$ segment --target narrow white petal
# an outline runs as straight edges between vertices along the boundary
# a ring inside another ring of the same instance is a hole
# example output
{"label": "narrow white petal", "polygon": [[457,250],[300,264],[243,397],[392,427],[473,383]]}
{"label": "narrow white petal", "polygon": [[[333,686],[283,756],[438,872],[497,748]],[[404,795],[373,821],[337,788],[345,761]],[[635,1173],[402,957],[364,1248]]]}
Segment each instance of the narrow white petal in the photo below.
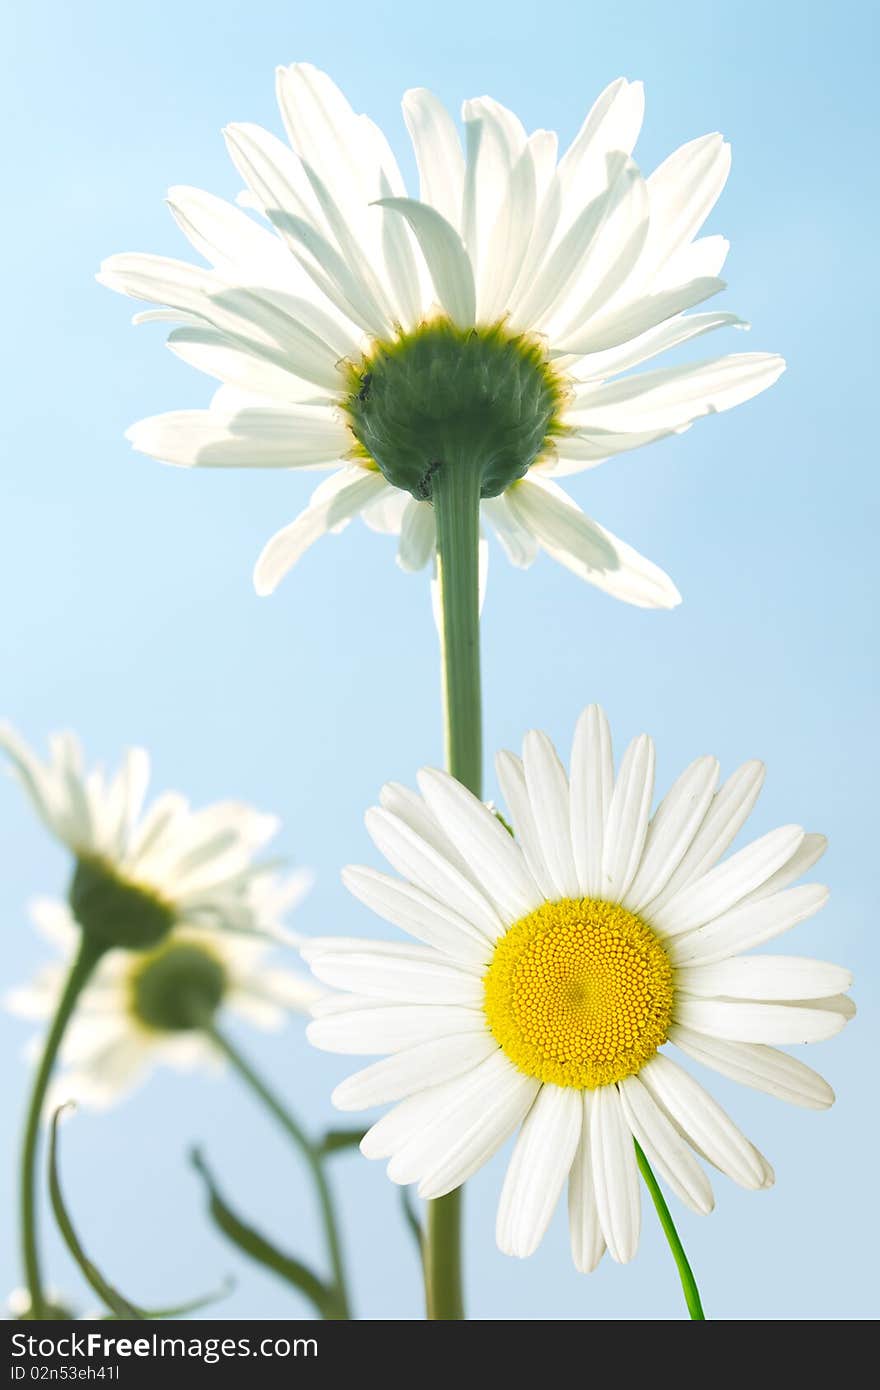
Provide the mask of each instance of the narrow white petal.
{"label": "narrow white petal", "polygon": [[579,718],[575,732],[571,758],[570,809],[572,844],[581,895],[589,897],[600,897],[602,890],[602,864],[604,840],[604,828],[614,789],[614,771],[610,728],[603,710],[595,704],[588,707]]}
{"label": "narrow white petal", "polygon": [[693,999],[677,994],[675,1008],[676,1019],[684,1026],[711,1037],[726,1040],[788,1045],[804,1044],[826,1040],[842,1030],[847,1020],[836,1011],[788,1004],[719,999]]}
{"label": "narrow white petal", "polygon": [[[349,949],[323,953],[319,944],[311,941],[299,948],[318,980],[337,988],[388,1001],[480,1008],[483,998],[482,981],[478,976],[425,948],[401,947],[391,943],[358,943],[359,950],[352,943]],[[426,952],[421,957],[416,954],[420,949]]]}
{"label": "narrow white petal", "polygon": [[476,797],[447,773],[432,769],[423,769],[418,776],[419,785],[426,802],[445,832],[481,883],[484,893],[491,899],[505,922],[514,921],[532,911],[542,900],[542,895],[527,867],[521,849],[495,815]]}
{"label": "narrow white petal", "polygon": [[643,1082],[634,1074],[618,1084],[625,1118],[634,1138],[638,1140],[650,1164],[669,1184],[683,1202],[698,1213],[707,1214],[714,1208],[714,1199],[710,1181],[687,1145],[654,1100]]}
{"label": "narrow white petal", "polygon": [[494,1154],[527,1113],[541,1084],[519,1073],[499,1049],[473,1071],[451,1083],[443,1104],[435,1110],[422,1129],[395,1153],[388,1167],[388,1176],[397,1183],[419,1182],[419,1196],[434,1199],[462,1184]]}
{"label": "narrow white petal", "polygon": [[570,798],[568,780],[563,766],[549,737],[537,730],[526,734],[523,745],[523,764],[530,803],[543,857],[553,879],[557,898],[573,898],[578,896],[579,886],[572,847],[570,817]]}
{"label": "narrow white petal", "polygon": [[458,1006],[440,1006],[420,1004],[390,1004],[380,1000],[335,996],[340,1002],[351,1005],[313,1019],[308,1026],[307,1034],[312,1044],[328,1052],[359,1055],[371,1055],[400,1052],[430,1041],[447,1039],[461,1035],[482,1035],[485,1031],[485,1017],[482,1011]]}
{"label": "narrow white petal", "polygon": [[660,368],[589,388],[579,393],[570,415],[577,423],[622,431],[677,428],[706,415],[729,409],[750,399],[772,385],[786,368],[783,359],[773,354],[742,353],[677,367]]}
{"label": "narrow white petal", "polygon": [[605,824],[603,837],[602,898],[616,903],[623,899],[639,868],[648,828],[654,783],[655,755],[653,741],[645,734],[635,737],[625,752],[614,788]]}
{"label": "narrow white petal", "polygon": [[304,406],[250,408],[231,415],[223,415],[212,410],[181,410],[147,418],[130,427],[125,434],[135,449],[172,464],[189,467],[323,468],[334,465],[351,448],[351,435],[338,418],[326,408]]}
{"label": "narrow white petal", "polygon": [[528,568],[535,560],[539,547],[533,534],[518,521],[510,507],[505,493],[497,497],[483,500],[481,504],[481,514],[487,518],[495,531],[509,561],[518,568]]}
{"label": "narrow white petal", "polygon": [[765,1092],[787,1102],[811,1109],[826,1109],[835,1101],[834,1092],[825,1080],[800,1060],[775,1049],[758,1044],[716,1040],[675,1023],[669,1030],[669,1040],[693,1059],[739,1083]]}
{"label": "narrow white petal", "polygon": [[403,99],[403,114],[414,149],[420,177],[420,200],[436,209],[452,226],[459,228],[464,176],[464,159],[454,121],[442,103],[430,92],[422,88],[407,90]]}
{"label": "narrow white petal", "polygon": [[389,486],[380,473],[353,466],[339,474],[339,486],[334,495],[311,505],[293,522],[270,539],[258,559],[254,573],[254,582],[257,593],[263,596],[270,594],[311,545],[322,536],[355,516],[371,501]]}
{"label": "narrow white petal", "polygon": [[570,1240],[573,1261],[578,1272],[589,1273],[596,1268],[606,1248],[596,1203],[592,1167],[591,1144],[591,1117],[592,1101],[590,1092],[579,1093],[582,1112],[581,1136],[572,1162],[568,1191],[568,1205]]}
{"label": "narrow white petal", "polygon": [[372,808],[365,816],[366,826],[377,847],[397,871],[462,916],[492,941],[503,931],[504,923],[487,898],[463,874],[429,843],[416,834],[405,822],[381,808]]}
{"label": "narrow white petal", "polygon": [[506,497],[517,519],[532,532],[547,553],[578,576],[609,594],[635,606],[669,608],[682,601],[673,583],[660,569],[582,513],[576,504],[547,479],[538,479],[534,474],[507,489]]}
{"label": "narrow white petal", "polygon": [[422,570],[433,556],[436,542],[436,532],[434,510],[430,503],[418,501],[414,498],[409,498],[404,511],[400,531],[400,540],[398,552],[398,563],[405,572],[416,572]]}
{"label": "narrow white petal", "polygon": [[459,1036],[428,1041],[377,1062],[346,1079],[335,1088],[331,1100],[339,1110],[359,1110],[398,1101],[431,1085],[448,1081],[476,1068],[498,1048],[495,1040],[487,1033],[460,1034]]}
{"label": "narrow white petal", "polygon": [[[242,391],[288,405],[311,401],[317,392],[315,386],[263,355],[256,355],[245,345],[206,325],[199,327],[179,327],[168,336],[167,345],[174,354],[195,368]],[[348,452],[350,441],[339,453]],[[332,398],[328,396],[325,403],[330,404]]]}
{"label": "narrow white petal", "polygon": [[747,327],[739,317],[733,313],[716,311],[684,316],[677,316],[643,332],[620,346],[591,354],[572,367],[573,375],[581,380],[604,379],[631,369],[665,352],[721,327]]}
{"label": "narrow white petal", "polygon": [[673,153],[650,175],[648,182],[651,210],[652,233],[646,256],[653,272],[657,272],[681,246],[690,242],[699,231],[724,188],[730,169],[730,147],[717,132],[689,141]]}
{"label": "narrow white petal", "polygon": [[823,885],[808,884],[795,887],[756,901],[748,898],[730,910],[709,921],[705,926],[669,941],[667,948],[675,966],[707,966],[752,949],[773,939],[820,910],[828,899],[828,889]]}
{"label": "narrow white petal", "polygon": [[416,200],[405,198],[383,198],[378,201],[380,206],[395,210],[407,219],[420,245],[440,302],[452,320],[460,327],[471,327],[475,321],[476,297],[473,273],[468,255],[458,233],[452,225],[433,208]]}
{"label": "narrow white petal", "polygon": [[699,927],[725,912],[766,881],[797,850],[804,833],[800,826],[789,825],[770,832],[722,862],[680,891],[659,911],[651,910],[651,924],[663,935],[676,936]]}
{"label": "narrow white petal", "polygon": [[562,330],[554,340],[554,351],[563,354],[583,355],[601,352],[628,344],[634,339],[708,299],[726,288],[725,282],[717,277],[700,277],[685,284],[644,295],[594,318],[587,314],[582,325],[568,330]]}
{"label": "narrow white petal", "polygon": [[653,1097],[688,1141],[712,1163],[739,1185],[753,1190],[762,1188],[766,1176],[761,1159],[756,1150],[704,1088],[686,1072],[662,1054],[657,1053],[642,1069],[639,1075]]}
{"label": "narrow white petal", "polygon": [[712,801],[718,781],[719,765],[715,758],[707,756],[697,759],[677,780],[661,803],[648,828],[642,860],[637,874],[622,901],[636,912],[658,895],[668,881],[692,843]]}
{"label": "narrow white petal", "polygon": [[712,964],[681,968],[675,972],[676,987],[688,994],[703,998],[775,1001],[819,998],[845,992],[852,984],[852,973],[837,965],[804,957],[756,955],[737,957]]}
{"label": "narrow white petal", "polygon": [[496,1241],[503,1253],[522,1258],[528,1257],[537,1249],[546,1231],[569,1173],[581,1135],[583,1111],[580,1095],[575,1089],[543,1085],[522,1125],[505,1177],[496,1220]]}
{"label": "narrow white petal", "polygon": [[506,802],[517,840],[521,847],[527,864],[545,899],[552,901],[556,893],[554,880],[545,860],[526,784],[525,772],[521,760],[505,749],[496,754],[495,767],[502,793]]}
{"label": "narrow white petal", "polygon": [[813,832],[808,832],[793,855],[779,870],[749,895],[749,901],[755,901],[780,892],[808,872],[821,858],[827,848],[828,841],[824,835]]}
{"label": "narrow white petal", "polygon": [[765,767],[760,761],[754,760],[741,766],[725,783],[714,797],[704,820],[678,867],[662,890],[646,907],[648,913],[658,912],[683,888],[705,873],[721,858],[735,838],[754,806],[764,781]]}
{"label": "narrow white petal", "polygon": [[634,1146],[616,1085],[599,1087],[594,1093],[591,1116],[591,1155],[595,1197],[601,1228],[610,1255],[616,1262],[625,1263],[634,1257],[638,1246],[641,1218],[640,1187]]}
{"label": "narrow white petal", "polygon": [[492,948],[486,937],[462,916],[418,887],[391,877],[369,867],[349,866],[342,871],[343,882],[350,892],[374,912],[426,944],[455,960],[474,965],[487,964],[491,956]]}

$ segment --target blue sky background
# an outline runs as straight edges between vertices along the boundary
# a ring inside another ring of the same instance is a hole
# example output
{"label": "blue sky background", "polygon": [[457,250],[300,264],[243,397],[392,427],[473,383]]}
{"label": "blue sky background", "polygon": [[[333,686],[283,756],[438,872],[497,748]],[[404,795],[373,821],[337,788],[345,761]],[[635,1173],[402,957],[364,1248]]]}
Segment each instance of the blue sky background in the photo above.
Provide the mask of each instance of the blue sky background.
{"label": "blue sky background", "polygon": [[[283,850],[319,874],[297,924],[307,932],[371,933],[377,924],[342,891],[337,872],[346,861],[377,862],[361,821],[381,782],[441,758],[437,655],[426,580],[396,571],[392,543],[358,525],[318,546],[271,600],[254,597],[250,568],[265,539],[301,508],[310,483],[293,475],[181,473],[132,454],[122,435],[130,421],[161,410],[207,403],[212,385],[166,352],[161,328],[130,328],[131,304],[94,284],[102,257],[126,249],[189,255],[162,202],[167,185],[185,181],[233,197],[239,186],[218,133],[227,120],[255,120],[280,131],[273,99],[273,66],[301,58],[326,66],[354,103],[380,121],[411,171],[398,98],[408,85],[428,85],[452,105],[486,91],[568,140],[599,90],[619,73],[647,81],[647,124],[636,154],[648,169],[682,141],[716,128],[733,140],[733,177],[708,227],[732,238],[725,303],[754,323],[747,348],[782,351],[791,365],[779,385],[750,405],[577,479],[571,489],[585,508],[673,573],[686,601],[671,615],[619,606],[545,559],[523,575],[495,553],[484,619],[486,731],[490,751],[541,725],[566,749],[581,706],[598,699],[610,710],[618,747],[643,728],[657,736],[660,787],[700,752],[717,752],[727,772],[751,755],[770,765],[753,832],[794,820],[830,834],[831,904],[784,947],[852,965],[861,1020],[808,1057],[836,1086],[839,1104],[825,1115],[802,1111],[702,1074],[777,1168],[776,1189],[751,1195],[718,1178],[716,1214],[706,1220],[675,1209],[711,1315],[736,1319],[853,1319],[877,1314],[867,1196],[875,1188],[877,1038],[869,1008],[877,972],[873,584],[876,566],[875,364],[871,361],[877,220],[872,179],[878,117],[870,98],[877,9],[862,3],[583,3],[306,4],[204,0],[136,6],[45,2],[16,8],[3,67],[8,207],[0,229],[6,271],[0,511],[0,708],[36,742],[58,727],[76,727],[93,756],[114,759],[129,741],[152,749],[156,785],[181,787],[197,802],[235,794],[284,815]],[[236,1084],[164,1074],[108,1115],[81,1114],[64,1132],[65,1184],[91,1253],[129,1297],[150,1304],[201,1291],[229,1270],[239,1283],[216,1317],[301,1316],[299,1297],[241,1261],[209,1226],[185,1150],[201,1140],[236,1205],[293,1251],[318,1262],[321,1243],[301,1166]],[[494,1249],[494,1211],[505,1159],[499,1156],[466,1190],[469,1310],[480,1319],[647,1319],[683,1316],[673,1267],[651,1212],[635,1264],[574,1275],[561,1213],[536,1257],[522,1265]],[[336,1166],[361,1317],[418,1318],[422,1301],[416,1260],[383,1169],[353,1155]],[[63,890],[68,867],[7,782],[0,782],[0,913],[5,937],[0,985],[18,983],[46,957],[24,914],[30,896]],[[328,1094],[347,1062],[310,1052],[297,1021],[279,1038],[241,1032],[240,1041],[311,1124],[333,1122]],[[14,1224],[14,1153],[28,1075],[20,1058],[27,1026],[2,1016],[2,1290],[20,1282]],[[83,1308],[94,1305],[56,1239],[46,1239],[52,1282]],[[694,353],[743,350],[733,333]]]}

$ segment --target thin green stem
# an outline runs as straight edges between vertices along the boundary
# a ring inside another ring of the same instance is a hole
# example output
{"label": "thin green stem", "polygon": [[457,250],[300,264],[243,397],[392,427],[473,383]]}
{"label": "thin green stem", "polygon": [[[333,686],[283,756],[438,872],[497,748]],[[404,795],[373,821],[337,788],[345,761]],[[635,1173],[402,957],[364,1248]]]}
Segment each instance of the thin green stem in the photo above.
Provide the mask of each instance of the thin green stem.
{"label": "thin green stem", "polygon": [[349,1320],[351,1316],[344,1265],[333,1200],[324,1170],[322,1154],[299,1123],[266,1085],[238,1050],[212,1021],[204,1021],[201,1026],[216,1048],[225,1056],[235,1071],[266,1107],[299,1148],[310,1170],[316,1187],[338,1305],[338,1320]]}
{"label": "thin green stem", "polygon": [[706,1320],[695,1279],[665,1200],[653,1172],[643,1151],[638,1142],[634,1140],[638,1166],[652,1199],[677,1267],[686,1303],[691,1320]]}
{"label": "thin green stem", "polygon": [[[476,795],[482,795],[482,719],[479,616],[479,532],[480,470],[466,456],[440,462],[432,476],[432,489],[437,531],[437,564],[441,620],[441,657],[446,763],[448,771]],[[427,1315],[430,1320],[459,1320],[464,1319],[461,1239],[462,1187],[428,1203],[424,1249]]]}
{"label": "thin green stem", "polygon": [[34,1080],[26,1115],[21,1156],[21,1235],[25,1277],[30,1299],[30,1317],[36,1321],[47,1317],[47,1307],[41,1276],[37,1229],[37,1192],[36,1163],[41,1124],[41,1117],[48,1085],[65,1031],[72,1015],[79,995],[104,951],[104,946],[83,934],[72,963],[45,1042]]}

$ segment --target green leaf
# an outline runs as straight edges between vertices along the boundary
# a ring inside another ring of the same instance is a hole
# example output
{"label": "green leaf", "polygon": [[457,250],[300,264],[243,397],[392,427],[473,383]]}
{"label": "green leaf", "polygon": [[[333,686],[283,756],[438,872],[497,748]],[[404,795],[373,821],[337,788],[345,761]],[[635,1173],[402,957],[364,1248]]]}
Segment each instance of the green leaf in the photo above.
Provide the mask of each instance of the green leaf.
{"label": "green leaf", "polygon": [[62,1192],[58,1169],[57,1136],[59,1116],[70,1106],[66,1105],[56,1110],[52,1116],[49,1147],[49,1190],[52,1207],[59,1229],[72,1256],[90,1286],[117,1317],[124,1319],[142,1320],[148,1315],[127,1300],[107,1281],[85,1253],[71,1221]]}
{"label": "green leaf", "polygon": [[191,1156],[192,1164],[205,1183],[209,1200],[209,1212],[216,1225],[233,1244],[251,1258],[274,1272],[305,1295],[324,1319],[336,1320],[340,1317],[336,1291],[327,1285],[300,1261],[279,1250],[258,1231],[244,1223],[232,1210],[221,1195],[215,1181],[200,1152],[194,1149]]}
{"label": "green leaf", "polygon": [[[207,1294],[179,1304],[175,1306],[155,1309],[143,1310],[141,1315],[148,1320],[165,1320],[184,1316],[200,1310],[229,1296],[235,1286],[235,1280],[230,1277],[225,1280],[223,1286]],[[113,1316],[105,1320],[114,1320]]]}
{"label": "green leaf", "polygon": [[358,1147],[366,1131],[362,1128],[354,1129],[334,1129],[326,1131],[316,1146],[316,1151],[319,1156],[325,1157],[350,1148]]}

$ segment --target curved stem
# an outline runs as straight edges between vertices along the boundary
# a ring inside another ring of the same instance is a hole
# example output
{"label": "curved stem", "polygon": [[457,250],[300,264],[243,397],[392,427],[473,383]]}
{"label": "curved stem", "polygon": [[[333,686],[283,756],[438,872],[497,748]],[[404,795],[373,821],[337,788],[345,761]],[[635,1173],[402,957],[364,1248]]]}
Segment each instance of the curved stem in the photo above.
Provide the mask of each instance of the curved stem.
{"label": "curved stem", "polygon": [[678,1270],[685,1299],[691,1320],[706,1320],[695,1279],[665,1200],[653,1172],[643,1151],[638,1142],[634,1140],[638,1166],[652,1199]]}
{"label": "curved stem", "polygon": [[72,1015],[79,995],[104,951],[104,946],[83,934],[67,977],[43,1049],[35,1077],[26,1115],[21,1158],[21,1235],[25,1277],[30,1299],[30,1317],[36,1320],[45,1319],[47,1307],[41,1277],[37,1232],[36,1163],[41,1117],[48,1085],[65,1031]]}
{"label": "curved stem", "polygon": [[317,1191],[334,1284],[338,1300],[338,1320],[348,1320],[351,1316],[345,1273],[332,1196],[324,1171],[321,1155],[302,1127],[261,1079],[242,1055],[211,1020],[200,1025],[217,1049],[224,1055],[241,1078],[262,1102],[296,1144],[308,1164]]}
{"label": "curved stem", "polygon": [[[443,461],[433,473],[432,490],[437,532],[437,578],[440,596],[442,681],[446,762],[448,771],[476,795],[481,796],[482,774],[482,717],[479,624],[479,534],[480,470],[466,456]],[[461,1218],[463,1188],[428,1203],[424,1257],[427,1315],[430,1320],[461,1320],[464,1316],[462,1285]]]}

